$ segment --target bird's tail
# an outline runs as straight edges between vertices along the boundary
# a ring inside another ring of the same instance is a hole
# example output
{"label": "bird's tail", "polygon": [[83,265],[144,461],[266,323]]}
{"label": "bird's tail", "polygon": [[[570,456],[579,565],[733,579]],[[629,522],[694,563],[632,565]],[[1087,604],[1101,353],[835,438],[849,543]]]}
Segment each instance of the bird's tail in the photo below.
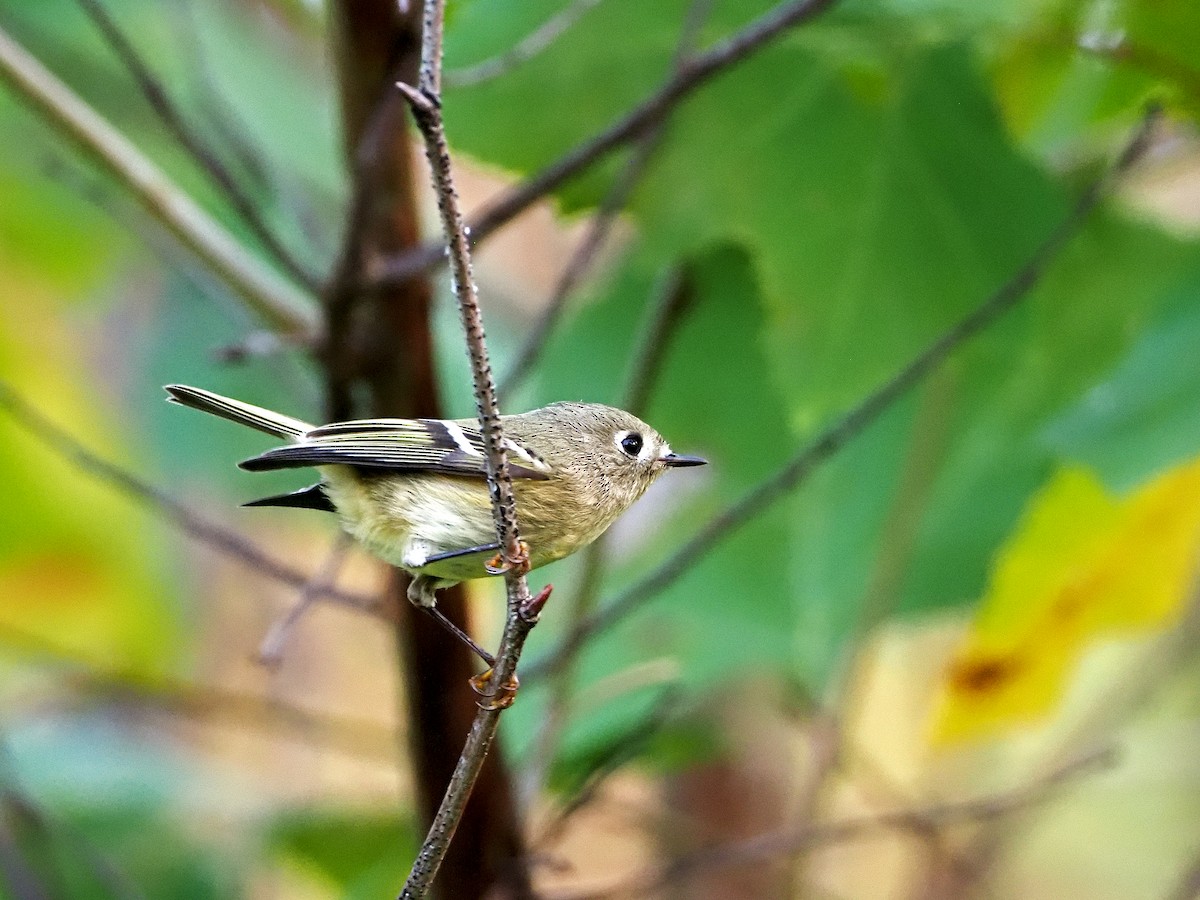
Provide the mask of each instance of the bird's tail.
{"label": "bird's tail", "polygon": [[279,437],[296,438],[313,429],[312,425],[291,417],[198,388],[181,385],[169,385],[164,387],[169,395],[169,401],[218,416]]}

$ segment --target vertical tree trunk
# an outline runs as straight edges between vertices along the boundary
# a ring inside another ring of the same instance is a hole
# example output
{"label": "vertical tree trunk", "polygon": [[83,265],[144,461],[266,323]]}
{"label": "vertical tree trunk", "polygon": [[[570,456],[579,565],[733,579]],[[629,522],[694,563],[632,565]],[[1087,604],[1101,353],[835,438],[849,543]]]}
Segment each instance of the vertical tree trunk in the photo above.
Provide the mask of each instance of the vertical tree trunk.
{"label": "vertical tree trunk", "polygon": [[[373,415],[438,417],[442,414],[434,372],[430,318],[431,286],[423,276],[370,295],[361,289],[370,261],[416,246],[420,237],[412,144],[407,126],[407,109],[394,84],[398,79],[416,84],[420,48],[421,2],[410,2],[404,14],[396,0],[338,0],[331,5],[335,59],[340,85],[346,153],[352,176],[352,199],[339,263],[327,290],[328,338],[323,357],[327,373],[328,411],[332,420],[353,417],[359,390]],[[405,600],[406,575],[394,569],[388,586],[394,610],[401,675],[409,701],[409,736],[421,817],[427,825],[435,813],[475,713],[474,697],[466,683],[475,670],[472,655]],[[492,751],[439,877],[438,896],[459,900],[488,896],[517,898],[531,896],[521,831],[507,774],[498,748]],[[463,591],[457,588],[440,593],[440,606],[447,615],[465,626],[468,612]]]}

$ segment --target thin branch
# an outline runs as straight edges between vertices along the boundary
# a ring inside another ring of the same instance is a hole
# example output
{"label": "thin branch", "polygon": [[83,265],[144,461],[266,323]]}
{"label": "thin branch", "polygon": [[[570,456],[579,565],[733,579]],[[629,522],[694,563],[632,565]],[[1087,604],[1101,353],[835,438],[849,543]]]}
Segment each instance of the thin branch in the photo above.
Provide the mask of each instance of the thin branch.
{"label": "thin branch", "polygon": [[635,415],[644,416],[676,332],[695,299],[695,286],[689,272],[681,266],[672,266],[667,272],[657,302],[652,310],[649,323],[643,335],[640,347],[629,374],[622,405]]}
{"label": "thin branch", "polygon": [[[221,686],[165,677],[148,678],[143,672],[99,665],[33,633],[0,624],[0,643],[6,655],[18,653],[31,657],[36,664],[61,666],[69,669],[65,680],[74,691],[120,702],[134,702],[157,708],[164,713],[197,721],[231,725],[263,732],[282,731],[297,740],[347,753],[377,759],[393,759],[397,753],[394,736],[387,726],[366,718],[308,710],[280,700],[229,689]],[[50,709],[57,709],[66,705],[63,697],[53,696]],[[37,703],[35,710],[42,711],[46,705]]]}
{"label": "thin branch", "polygon": [[321,328],[315,305],[307,293],[263,264],[128,140],[0,28],[0,79],[29,103],[81,151],[132,192],[145,210],[210,267],[250,309],[273,329],[311,339]]}
{"label": "thin branch", "polygon": [[961,345],[981,332],[1028,296],[1069,241],[1078,233],[1113,181],[1133,165],[1146,149],[1159,116],[1157,108],[1150,109],[1144,117],[1131,140],[1111,167],[1093,182],[1023,266],[1015,274],[978,307],[938,337],[892,377],[801,450],[778,471],[737,500],[709,522],[657,569],[625,590],[612,602],[571,631],[553,652],[526,668],[530,676],[557,668],[589,640],[604,631],[666,589],[720,543],[803,482],[818,467],[885,413],[891,406],[939,366]]}
{"label": "thin branch", "polygon": [[275,357],[296,349],[311,350],[315,348],[275,332],[264,330],[250,332],[236,341],[216,347],[211,352],[210,356],[215,361],[226,364],[241,364],[249,360]]}
{"label": "thin branch", "polygon": [[259,662],[270,668],[277,668],[282,661],[283,651],[287,641],[298,622],[320,598],[324,592],[334,586],[352,543],[351,539],[345,531],[339,531],[333,547],[320,567],[303,587],[297,600],[284,616],[273,624],[262,641],[259,650]]}
{"label": "thin branch", "polygon": [[143,95],[170,133],[200,168],[223,193],[230,205],[265,249],[284,270],[314,294],[320,287],[319,282],[280,241],[268,225],[254,202],[208,142],[186,120],[183,114],[170,97],[161,81],[155,76],[131,42],[99,0],[75,0],[92,20],[103,37],[135,82]]}
{"label": "thin branch", "polygon": [[529,335],[508,372],[501,380],[500,394],[508,398],[525,380],[532,371],[541,355],[550,336],[560,320],[571,296],[590,270],[607,241],[620,213],[643,175],[660,141],[662,128],[655,128],[635,147],[627,163],[614,180],[596,212],[589,221],[588,229],[561,272],[539,317],[530,330]]}
{"label": "thin branch", "polygon": [[[188,535],[246,566],[253,572],[302,590],[311,581],[309,576],[275,559],[239,534],[207,520],[164,492],[88,449],[74,437],[44,416],[7,383],[0,379],[0,406],[19,426],[44,443],[78,469],[158,511]],[[380,610],[378,600],[325,586],[320,592],[321,597],[350,609],[377,614]]]}
{"label": "thin branch", "polygon": [[982,823],[1003,819],[1046,801],[1059,789],[1079,777],[1114,766],[1119,759],[1115,748],[1110,746],[1076,757],[1045,776],[1017,789],[985,797],[863,816],[841,821],[779,830],[717,847],[706,847],[685,855],[669,864],[635,876],[614,889],[573,895],[570,900],[609,900],[620,897],[648,897],[667,887],[718,869],[764,862],[777,857],[810,851],[819,846],[846,842],[881,831],[904,830],[922,833],[930,828],[941,829],[961,824]]}
{"label": "thin branch", "polygon": [[470,66],[445,71],[442,76],[447,87],[469,87],[494,79],[523,64],[547,49],[587,12],[599,4],[603,0],[574,0],[571,4],[561,10],[509,49],[497,55]]}
{"label": "thin branch", "polygon": [[[521,384],[533,369],[564,310],[568,299],[586,275],[606,243],[619,214],[640,182],[664,135],[666,123],[665,118],[655,123],[637,142],[627,163],[611,184],[597,211],[590,221],[588,230],[562,271],[539,318],[506,377],[502,379],[500,393],[507,397]],[[679,73],[686,65],[698,34],[711,9],[712,0],[694,0],[687,13],[675,55],[675,71]]]}
{"label": "thin branch", "polygon": [[[478,244],[525,209],[563,184],[578,173],[639,136],[671,114],[678,104],[717,75],[742,61],[790,28],[812,20],[837,0],[791,0],[770,10],[738,32],[693,58],[675,73],[654,93],[622,118],[594,137],[582,143],[555,162],[514,188],[488,207],[470,226],[471,241]],[[444,257],[444,245],[435,242],[379,264],[373,273],[376,284],[403,281],[440,263]]]}
{"label": "thin branch", "polygon": [[[533,609],[525,576],[528,558],[520,541],[514,493],[503,442],[503,434],[465,228],[454,183],[441,113],[440,89],[445,0],[425,0],[420,76],[417,89],[400,82],[396,85],[410,102],[414,118],[423,136],[449,252],[451,272],[472,367],[475,397],[484,444],[489,486],[498,540],[506,571],[508,613],[490,682],[498,693],[515,689],[516,667],[527,636],[537,620],[537,610]],[[441,804],[400,896],[419,899],[427,894],[447,851],[497,729],[504,703],[481,704]]]}

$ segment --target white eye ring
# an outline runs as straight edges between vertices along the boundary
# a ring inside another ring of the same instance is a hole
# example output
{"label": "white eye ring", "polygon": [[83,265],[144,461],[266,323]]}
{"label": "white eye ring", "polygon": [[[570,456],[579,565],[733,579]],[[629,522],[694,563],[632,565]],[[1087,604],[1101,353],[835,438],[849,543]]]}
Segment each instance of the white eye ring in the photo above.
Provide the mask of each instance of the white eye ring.
{"label": "white eye ring", "polygon": [[649,442],[638,432],[623,430],[615,435],[614,442],[619,450],[627,456],[643,462],[647,459],[650,448]]}

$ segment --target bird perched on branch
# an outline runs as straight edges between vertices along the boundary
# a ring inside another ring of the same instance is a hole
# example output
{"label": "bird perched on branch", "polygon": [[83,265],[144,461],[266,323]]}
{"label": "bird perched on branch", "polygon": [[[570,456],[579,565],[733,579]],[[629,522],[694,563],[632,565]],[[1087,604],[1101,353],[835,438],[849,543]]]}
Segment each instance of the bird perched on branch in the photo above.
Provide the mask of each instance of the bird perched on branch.
{"label": "bird perched on branch", "polygon": [[[317,467],[323,481],[296,492],[252,501],[248,506],[306,507],[337,512],[345,529],[374,554],[414,575],[407,595],[417,605],[434,612],[436,590],[466,580],[503,572],[488,486],[484,445],[477,420],[381,419],[342,422],[316,427],[297,419],[194,387],[167,385],[169,400],[287,439],[291,442],[239,463],[242,469],[257,471],[297,467]],[[597,403],[557,403],[529,412],[500,418],[527,559],[519,563],[533,569],[569,555],[597,539],[668,468],[705,464],[702,458],[675,454],[662,435],[630,413]],[[465,637],[447,618],[436,616],[461,638]]]}

